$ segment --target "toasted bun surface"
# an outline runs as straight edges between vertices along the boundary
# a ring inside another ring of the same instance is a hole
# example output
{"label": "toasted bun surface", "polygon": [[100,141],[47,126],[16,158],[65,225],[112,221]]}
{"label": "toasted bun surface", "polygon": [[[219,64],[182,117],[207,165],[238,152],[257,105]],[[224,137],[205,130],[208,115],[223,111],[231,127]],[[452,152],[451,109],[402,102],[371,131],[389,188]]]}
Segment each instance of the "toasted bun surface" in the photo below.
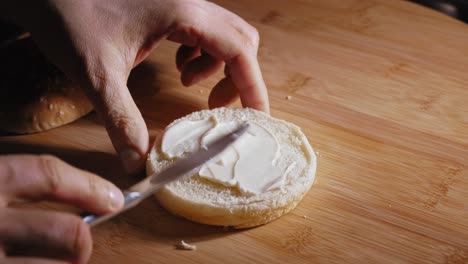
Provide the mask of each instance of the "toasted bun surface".
{"label": "toasted bun surface", "polygon": [[[244,194],[234,187],[228,187],[202,178],[197,174],[191,177],[167,185],[157,193],[156,197],[162,206],[173,213],[193,221],[210,225],[229,226],[236,228],[247,228],[267,223],[287,213],[297,205],[313,184],[316,168],[316,156],[307,139],[298,127],[290,123],[270,117],[262,112],[251,109],[239,109],[219,108],[212,110],[207,110],[196,112],[175,121],[168,126],[166,130],[179,122],[186,120],[194,121],[206,119],[212,116],[223,122],[245,120],[258,124],[266,128],[275,135],[280,145],[280,162],[287,164],[294,162],[296,166],[286,175],[284,187],[253,195]],[[147,164],[147,175],[160,171],[173,162],[165,159],[161,152],[161,135],[156,141],[148,157]]]}
{"label": "toasted bun surface", "polygon": [[81,90],[75,85],[57,68],[46,60],[29,36],[12,42],[0,49],[0,131],[15,133],[33,133],[48,130],[71,122],[92,111],[92,105]]}

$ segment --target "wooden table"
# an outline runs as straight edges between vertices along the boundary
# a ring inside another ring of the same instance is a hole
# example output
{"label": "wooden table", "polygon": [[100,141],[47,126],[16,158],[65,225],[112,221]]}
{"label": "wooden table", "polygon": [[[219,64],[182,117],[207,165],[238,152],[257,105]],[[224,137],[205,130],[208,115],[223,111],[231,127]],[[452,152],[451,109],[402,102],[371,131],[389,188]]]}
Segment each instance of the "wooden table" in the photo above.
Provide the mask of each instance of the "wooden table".
{"label": "wooden table", "polygon": [[[233,1],[221,0],[216,2],[242,16],[260,31],[262,40],[259,56],[270,94],[273,116],[293,122],[302,127],[318,155],[317,182],[299,206],[289,214],[267,225],[247,230],[236,231],[196,224],[171,215],[152,200],[116,219],[93,230],[95,245],[91,263],[389,263],[468,263],[468,88],[468,26],[436,12],[407,2],[393,1],[344,0],[296,1],[272,0],[255,1],[243,0]],[[174,63],[175,45],[165,41],[143,64],[134,70],[129,83],[153,137],[175,118],[207,107],[207,94],[218,78],[212,78],[194,87],[182,88]],[[0,137],[1,153],[31,152],[36,153],[53,153],[78,166],[99,173],[124,188],[139,179],[124,176],[105,131],[94,114],[70,125],[44,133],[27,136]],[[173,245],[182,239],[198,246],[197,252],[176,251]],[[45,203],[42,207],[63,208]]]}

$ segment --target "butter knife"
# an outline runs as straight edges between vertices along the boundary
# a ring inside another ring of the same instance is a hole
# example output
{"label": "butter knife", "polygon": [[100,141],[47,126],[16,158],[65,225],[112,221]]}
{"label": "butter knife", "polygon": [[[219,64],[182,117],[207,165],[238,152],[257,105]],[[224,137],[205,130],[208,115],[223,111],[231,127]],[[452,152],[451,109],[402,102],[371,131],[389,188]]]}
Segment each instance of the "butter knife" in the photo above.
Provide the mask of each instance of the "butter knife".
{"label": "butter knife", "polygon": [[156,173],[134,185],[127,190],[123,191],[124,197],[124,206],[118,211],[112,213],[99,215],[86,212],[81,214],[83,221],[93,227],[122,213],[134,207],[148,197],[155,193],[166,184],[184,177],[193,175],[203,165],[211,160],[232,144],[246,132],[249,126],[248,123],[243,123],[238,129],[227,135],[220,138],[207,146],[207,148],[202,148],[186,157],[176,161],[170,166],[158,173]]}

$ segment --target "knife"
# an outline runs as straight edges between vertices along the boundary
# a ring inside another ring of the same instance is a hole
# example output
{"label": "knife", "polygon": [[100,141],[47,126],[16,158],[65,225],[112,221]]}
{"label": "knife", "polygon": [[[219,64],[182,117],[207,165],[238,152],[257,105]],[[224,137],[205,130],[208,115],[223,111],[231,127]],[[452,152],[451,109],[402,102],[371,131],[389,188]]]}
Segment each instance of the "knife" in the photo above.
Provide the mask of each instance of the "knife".
{"label": "knife", "polygon": [[152,175],[134,185],[127,190],[123,191],[124,197],[124,206],[118,211],[112,213],[99,215],[86,212],[81,214],[83,221],[93,227],[122,213],[134,207],[160,189],[166,184],[191,175],[195,174],[200,167],[211,160],[232,144],[246,132],[249,126],[248,123],[243,123],[240,127],[231,133],[220,138],[207,146],[207,148],[201,148],[197,151],[190,154],[186,157],[176,161],[170,166],[158,173]]}

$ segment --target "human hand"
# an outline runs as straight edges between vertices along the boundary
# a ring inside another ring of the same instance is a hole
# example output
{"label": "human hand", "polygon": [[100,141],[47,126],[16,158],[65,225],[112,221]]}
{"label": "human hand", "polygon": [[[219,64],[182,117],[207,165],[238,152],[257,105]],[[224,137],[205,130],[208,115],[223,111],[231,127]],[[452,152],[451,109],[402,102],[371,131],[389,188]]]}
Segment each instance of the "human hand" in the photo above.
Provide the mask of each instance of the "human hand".
{"label": "human hand", "polygon": [[16,209],[7,207],[11,202],[17,199],[38,200],[48,199],[72,204],[95,213],[107,213],[119,209],[123,204],[123,196],[120,190],[112,184],[97,176],[70,166],[57,158],[50,156],[13,155],[9,156],[0,156],[0,263],[10,264],[17,263],[59,263],[58,260],[70,261],[74,263],[86,263],[91,255],[92,241],[89,228],[80,217],[65,213],[27,209]]}
{"label": "human hand", "polygon": [[92,102],[98,114],[102,117],[113,144],[128,172],[134,172],[143,166],[149,146],[148,132],[144,121],[127,88],[127,80],[132,68],[144,60],[159,41],[166,38],[182,44],[176,55],[177,66],[181,73],[182,83],[187,86],[194,84],[211,75],[225,65],[225,77],[213,88],[208,101],[211,108],[228,104],[240,96],[243,106],[269,112],[268,96],[257,59],[259,37],[256,29],[234,14],[210,2],[199,0],[100,0],[75,1],[43,0],[28,2],[33,7],[22,9],[23,24],[28,29],[39,46],[53,62],[84,88]]}

